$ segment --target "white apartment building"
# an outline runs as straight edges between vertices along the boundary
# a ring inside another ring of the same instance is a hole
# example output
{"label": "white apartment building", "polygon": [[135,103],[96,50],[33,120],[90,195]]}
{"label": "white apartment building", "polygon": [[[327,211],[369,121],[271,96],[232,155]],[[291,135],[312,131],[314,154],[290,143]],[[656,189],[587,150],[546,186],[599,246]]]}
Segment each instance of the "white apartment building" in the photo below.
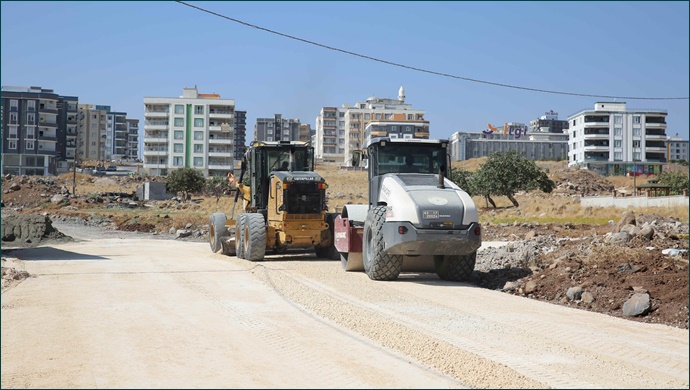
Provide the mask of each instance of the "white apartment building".
{"label": "white apartment building", "polygon": [[666,110],[652,109],[637,109],[627,110],[625,102],[596,102],[593,110],[584,109],[568,117],[569,125],[568,133],[569,139],[568,165],[581,167],[605,175],[648,174],[659,174],[666,161]]}
{"label": "white apartment building", "polygon": [[225,176],[234,169],[234,121],[235,99],[221,99],[220,94],[199,94],[196,86],[192,88],[183,88],[183,95],[178,98],[145,97],[143,156],[143,167],[152,175],[167,175],[170,170],[188,167],[201,171],[206,177],[216,175]]}
{"label": "white apartment building", "polygon": [[363,148],[365,136],[365,130],[368,124],[373,121],[387,121],[391,120],[406,121],[424,121],[425,111],[413,109],[411,104],[405,104],[405,89],[401,86],[398,93],[398,99],[371,97],[364,102],[358,102],[353,105],[343,104],[341,108],[329,107],[323,107],[316,119],[316,135],[314,139],[315,154],[317,158],[326,164],[348,164],[351,151]]}

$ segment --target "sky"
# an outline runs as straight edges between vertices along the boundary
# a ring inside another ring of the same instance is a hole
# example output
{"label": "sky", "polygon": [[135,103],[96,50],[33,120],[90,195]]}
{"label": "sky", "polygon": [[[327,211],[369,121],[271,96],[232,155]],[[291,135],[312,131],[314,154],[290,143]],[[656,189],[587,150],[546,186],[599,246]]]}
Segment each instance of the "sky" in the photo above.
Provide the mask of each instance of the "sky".
{"label": "sky", "polygon": [[[278,113],[311,125],[313,129],[321,108],[361,102],[372,96],[397,99],[399,86],[404,86],[407,104],[426,112],[431,138],[450,138],[455,131],[478,132],[506,122],[528,123],[552,109],[563,119],[583,109],[593,109],[595,101],[625,101],[629,109],[650,108],[667,110],[667,135],[689,139],[689,2],[624,2],[488,2],[369,1],[191,2],[187,3],[245,23],[341,50],[332,50],[248,26],[171,1],[91,2],[43,2],[1,1],[0,72],[2,86],[40,86],[65,96],[77,96],[80,103],[103,105],[141,120],[140,129],[143,134],[144,97],[180,97],[184,88],[197,86],[200,93],[218,93],[222,98],[235,99],[236,110],[247,111],[248,142],[257,118],[271,118]],[[474,82],[466,79],[574,94],[616,96],[611,98],[546,93]],[[342,50],[411,67],[456,76],[446,77],[346,54]],[[686,98],[677,100],[646,100],[630,98]]]}

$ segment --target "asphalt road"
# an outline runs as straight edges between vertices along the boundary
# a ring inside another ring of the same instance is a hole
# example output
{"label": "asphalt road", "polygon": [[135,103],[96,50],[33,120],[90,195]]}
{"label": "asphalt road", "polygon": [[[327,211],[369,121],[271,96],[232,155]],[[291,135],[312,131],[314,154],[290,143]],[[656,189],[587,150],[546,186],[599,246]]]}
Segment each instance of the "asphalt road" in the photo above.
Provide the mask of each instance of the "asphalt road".
{"label": "asphalt road", "polygon": [[212,253],[206,242],[187,242],[124,235],[90,238],[63,245],[15,250],[5,256],[16,257],[32,277],[2,293],[2,341],[1,387],[108,388],[232,387],[307,388],[444,388],[453,387],[510,388],[688,388],[688,330],[626,320],[550,304],[459,283],[445,282],[430,274],[408,274],[393,282],[373,282],[362,273],[345,273],[338,262],[318,260],[310,253],[290,253],[255,263]]}

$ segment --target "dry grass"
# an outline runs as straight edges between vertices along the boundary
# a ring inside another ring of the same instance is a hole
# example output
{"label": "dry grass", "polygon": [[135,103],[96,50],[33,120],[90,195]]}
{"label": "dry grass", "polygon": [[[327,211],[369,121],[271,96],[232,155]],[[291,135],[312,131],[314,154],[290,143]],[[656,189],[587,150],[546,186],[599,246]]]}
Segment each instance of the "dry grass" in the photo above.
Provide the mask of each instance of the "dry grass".
{"label": "dry grass", "polygon": [[[497,205],[496,210],[481,197],[472,197],[479,210],[480,222],[496,224],[507,223],[564,223],[595,225],[607,225],[609,220],[618,221],[625,210],[616,208],[582,207],[574,195],[560,194],[545,194],[537,191],[515,195],[520,205],[517,209],[507,198],[499,196],[493,198]],[[368,181],[366,171],[349,171],[335,166],[317,165],[315,171],[324,177],[329,186],[327,191],[329,211],[341,211],[344,204],[366,204],[368,200]],[[213,212],[223,212],[230,216],[232,212],[234,197],[225,195],[216,201],[216,197],[194,197],[196,202],[184,209],[153,207],[137,210],[134,216],[154,222],[165,223],[165,216],[183,212],[189,223],[206,223]],[[123,177],[94,177],[90,175],[77,174],[77,192],[82,194],[104,192],[133,192],[140,183]],[[674,217],[687,223],[689,212],[688,207],[677,207],[668,208],[663,207],[641,208],[633,208],[637,214],[655,214],[665,217]],[[132,211],[125,209],[110,209],[106,211],[101,208],[87,206],[83,211],[92,211],[99,214],[106,213],[123,218],[131,218]],[[488,159],[486,157],[453,163],[453,167],[471,171],[476,169]],[[632,188],[632,177],[609,177],[605,178],[618,188],[625,187]],[[566,168],[567,162],[537,162],[540,167],[547,169],[554,175],[556,171]],[[637,177],[637,185],[647,183],[648,177]],[[71,183],[72,175],[68,173],[60,177]],[[239,214],[239,206],[235,212]]]}

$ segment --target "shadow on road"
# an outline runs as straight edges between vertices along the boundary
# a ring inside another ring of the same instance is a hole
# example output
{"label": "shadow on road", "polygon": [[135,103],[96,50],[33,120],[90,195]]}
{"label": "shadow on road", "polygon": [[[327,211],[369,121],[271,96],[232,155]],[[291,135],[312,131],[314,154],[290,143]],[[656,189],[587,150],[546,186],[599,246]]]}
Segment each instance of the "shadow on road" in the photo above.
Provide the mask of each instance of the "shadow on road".
{"label": "shadow on road", "polygon": [[21,260],[28,261],[50,261],[81,260],[109,260],[108,258],[100,256],[83,254],[50,247],[38,247],[34,248],[30,248],[14,249],[3,251],[3,253],[10,253],[15,257]]}

